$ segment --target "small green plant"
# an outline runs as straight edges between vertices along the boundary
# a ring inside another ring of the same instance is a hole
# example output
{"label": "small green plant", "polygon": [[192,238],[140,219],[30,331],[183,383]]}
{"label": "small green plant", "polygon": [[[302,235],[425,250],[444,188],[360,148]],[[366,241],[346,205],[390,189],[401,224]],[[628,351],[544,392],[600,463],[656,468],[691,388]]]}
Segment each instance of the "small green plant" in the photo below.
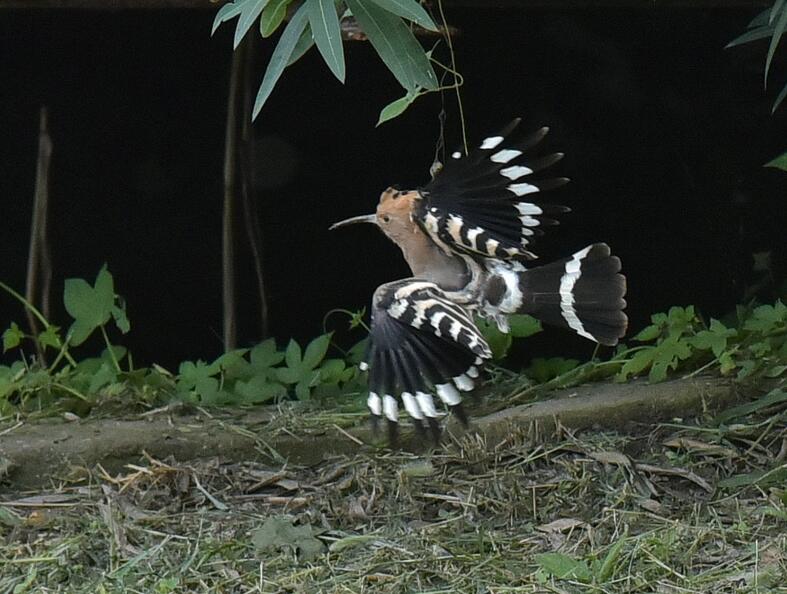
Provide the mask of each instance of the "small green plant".
{"label": "small green plant", "polygon": [[756,375],[772,378],[779,377],[787,371],[787,307],[778,299],[774,305],[766,304],[751,308],[738,306],[735,316],[737,324],[728,326],[713,318],[707,325],[691,306],[670,308],[669,312],[656,314],[651,317],[651,324],[634,336],[633,340],[650,344],[626,350],[615,358],[624,361],[617,377],[620,382],[647,371],[651,382],[664,381],[670,372],[682,368],[693,368],[697,372],[716,367],[722,375],[735,375],[739,380]]}
{"label": "small green plant", "polygon": [[[341,359],[326,358],[332,334],[326,333],[311,341],[304,350],[292,339],[285,350],[279,350],[271,338],[250,349],[238,349],[223,354],[213,361],[184,361],[175,375],[156,365],[149,368],[134,368],[131,357],[125,348],[110,342],[110,325],[124,335],[131,329],[123,300],[115,292],[113,277],[104,265],[92,285],[82,279],[69,279],[65,281],[64,306],[73,320],[65,336],[17,292],[1,282],[0,286],[36,315],[44,330],[39,335],[30,337],[13,321],[2,334],[3,352],[19,350],[23,357],[9,365],[0,365],[0,416],[21,409],[29,409],[32,402],[38,409],[54,405],[85,413],[101,397],[112,397],[131,392],[136,400],[152,404],[176,400],[205,405],[234,404],[256,404],[292,396],[302,400],[360,392],[364,386],[364,376],[357,367],[363,347],[362,342],[355,346]],[[100,333],[106,347],[99,356],[75,361],[71,350],[83,346],[96,331]],[[26,341],[35,341],[45,349],[53,350],[58,354],[48,367],[35,360],[29,361],[22,350]],[[356,325],[361,316],[355,315]]]}
{"label": "small green plant", "polygon": [[480,318],[476,318],[476,324],[492,350],[493,360],[498,361],[504,359],[507,355],[513,342],[513,338],[525,338],[533,335],[541,331],[542,327],[540,322],[532,316],[521,314],[508,316],[509,332],[505,333],[500,330],[496,323]]}
{"label": "small green plant", "polygon": [[537,578],[541,583],[546,583],[548,578],[571,580],[585,584],[591,584],[600,585],[609,582],[614,576],[616,567],[620,558],[625,539],[625,534],[609,548],[604,558],[578,559],[559,552],[543,553],[535,556],[535,561],[539,567]]}

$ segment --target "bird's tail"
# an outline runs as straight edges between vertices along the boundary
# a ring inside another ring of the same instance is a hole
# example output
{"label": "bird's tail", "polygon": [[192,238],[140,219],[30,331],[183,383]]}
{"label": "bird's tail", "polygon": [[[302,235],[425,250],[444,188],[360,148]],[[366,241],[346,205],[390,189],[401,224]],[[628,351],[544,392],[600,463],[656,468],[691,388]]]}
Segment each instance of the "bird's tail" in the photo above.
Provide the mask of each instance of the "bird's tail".
{"label": "bird's tail", "polygon": [[620,272],[621,263],[619,258],[612,255],[609,247],[603,243],[595,243],[577,252],[571,257],[519,273],[519,285],[522,303],[517,312],[530,314],[545,323],[573,330],[580,335],[604,345],[616,345],[626,331],[628,319],[623,311],[625,307],[626,279]]}

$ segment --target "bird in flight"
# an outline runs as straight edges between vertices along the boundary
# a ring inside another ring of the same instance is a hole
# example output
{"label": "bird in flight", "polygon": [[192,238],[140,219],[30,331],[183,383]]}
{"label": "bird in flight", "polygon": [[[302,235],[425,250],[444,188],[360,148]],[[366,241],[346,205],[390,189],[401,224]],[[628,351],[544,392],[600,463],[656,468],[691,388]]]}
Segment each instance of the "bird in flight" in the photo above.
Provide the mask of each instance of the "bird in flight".
{"label": "bird in flight", "polygon": [[564,177],[543,177],[540,173],[564,157],[560,152],[539,157],[533,150],[549,131],[546,127],[530,135],[521,134],[517,118],[497,135],[487,137],[467,154],[455,151],[431,181],[421,188],[403,191],[393,187],[383,191],[375,214],[349,218],[332,225],[332,229],[355,223],[373,223],[400,248],[412,272],[412,277],[383,284],[375,290],[372,301],[370,341],[361,369],[368,370],[369,393],[367,402],[375,426],[385,417],[391,443],[396,441],[400,411],[402,406],[421,435],[429,432],[436,441],[440,435],[439,414],[433,394],[466,425],[461,394],[474,388],[485,362],[492,357],[491,349],[474,321],[474,316],[494,322],[502,332],[509,332],[508,315],[529,314],[549,325],[565,328],[602,345],[615,345],[626,331],[625,277],[619,273],[622,264],[605,243],[595,243],[563,259],[542,266],[530,266],[536,258],[530,247],[546,226],[558,224],[553,217],[569,211],[567,207],[541,202],[541,194],[569,182]]}

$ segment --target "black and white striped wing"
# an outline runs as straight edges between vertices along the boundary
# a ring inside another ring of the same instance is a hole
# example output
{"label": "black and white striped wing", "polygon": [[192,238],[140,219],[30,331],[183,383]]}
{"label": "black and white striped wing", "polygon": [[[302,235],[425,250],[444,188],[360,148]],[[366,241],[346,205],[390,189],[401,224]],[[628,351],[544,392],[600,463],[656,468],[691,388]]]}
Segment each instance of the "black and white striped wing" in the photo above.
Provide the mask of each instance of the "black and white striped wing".
{"label": "black and white striped wing", "polygon": [[543,128],[526,138],[516,134],[520,120],[516,119],[497,135],[488,137],[467,155],[455,151],[438,175],[420,191],[423,197],[417,215],[419,222],[432,238],[454,251],[482,257],[509,260],[532,259],[536,257],[529,249],[535,237],[542,234],[541,227],[558,223],[551,216],[569,211],[567,207],[543,204],[539,199],[541,192],[564,185],[569,180],[559,177],[542,179],[534,175],[560,160],[564,156],[560,153],[533,158],[527,153],[540,142],[548,132],[548,128]]}
{"label": "black and white striped wing", "polygon": [[432,396],[433,392],[464,421],[460,392],[472,390],[482,362],[491,357],[491,350],[466,310],[448,299],[443,291],[433,283],[411,279],[384,284],[378,288],[373,299],[372,324],[368,350],[362,368],[369,370],[369,390],[368,405],[375,421],[383,417],[387,418],[391,439],[395,439],[400,405],[402,405],[419,430],[429,427],[435,436],[439,436],[438,415]]}

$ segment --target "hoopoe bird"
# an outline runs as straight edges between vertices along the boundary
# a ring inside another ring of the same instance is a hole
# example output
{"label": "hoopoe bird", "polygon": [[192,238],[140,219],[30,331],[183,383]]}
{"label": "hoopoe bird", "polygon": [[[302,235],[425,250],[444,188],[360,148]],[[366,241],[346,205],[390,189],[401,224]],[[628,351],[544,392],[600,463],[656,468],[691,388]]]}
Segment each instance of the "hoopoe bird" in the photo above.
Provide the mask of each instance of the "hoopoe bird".
{"label": "hoopoe bird", "polygon": [[474,316],[494,321],[503,333],[509,330],[507,315],[527,313],[547,324],[565,328],[602,345],[615,345],[626,331],[625,277],[619,273],[622,264],[605,243],[592,244],[565,259],[532,268],[525,264],[537,258],[529,249],[543,227],[558,224],[552,217],[570,211],[567,207],[541,203],[540,193],[565,185],[567,177],[541,178],[537,174],[562,159],[562,153],[530,157],[532,150],[548,132],[546,126],[529,136],[518,134],[519,118],[497,135],[487,137],[467,155],[456,151],[425,187],[406,191],[388,187],[382,194],[375,214],[353,217],[334,224],[331,229],[355,223],[373,223],[400,248],[413,276],[377,287],[372,300],[370,341],[361,369],[368,370],[368,404],[374,425],[383,417],[387,420],[390,441],[396,441],[400,404],[412,419],[419,434],[429,430],[436,441],[441,433],[432,393],[466,425],[460,392],[473,390],[484,363],[492,357],[491,349],[474,322]]}

